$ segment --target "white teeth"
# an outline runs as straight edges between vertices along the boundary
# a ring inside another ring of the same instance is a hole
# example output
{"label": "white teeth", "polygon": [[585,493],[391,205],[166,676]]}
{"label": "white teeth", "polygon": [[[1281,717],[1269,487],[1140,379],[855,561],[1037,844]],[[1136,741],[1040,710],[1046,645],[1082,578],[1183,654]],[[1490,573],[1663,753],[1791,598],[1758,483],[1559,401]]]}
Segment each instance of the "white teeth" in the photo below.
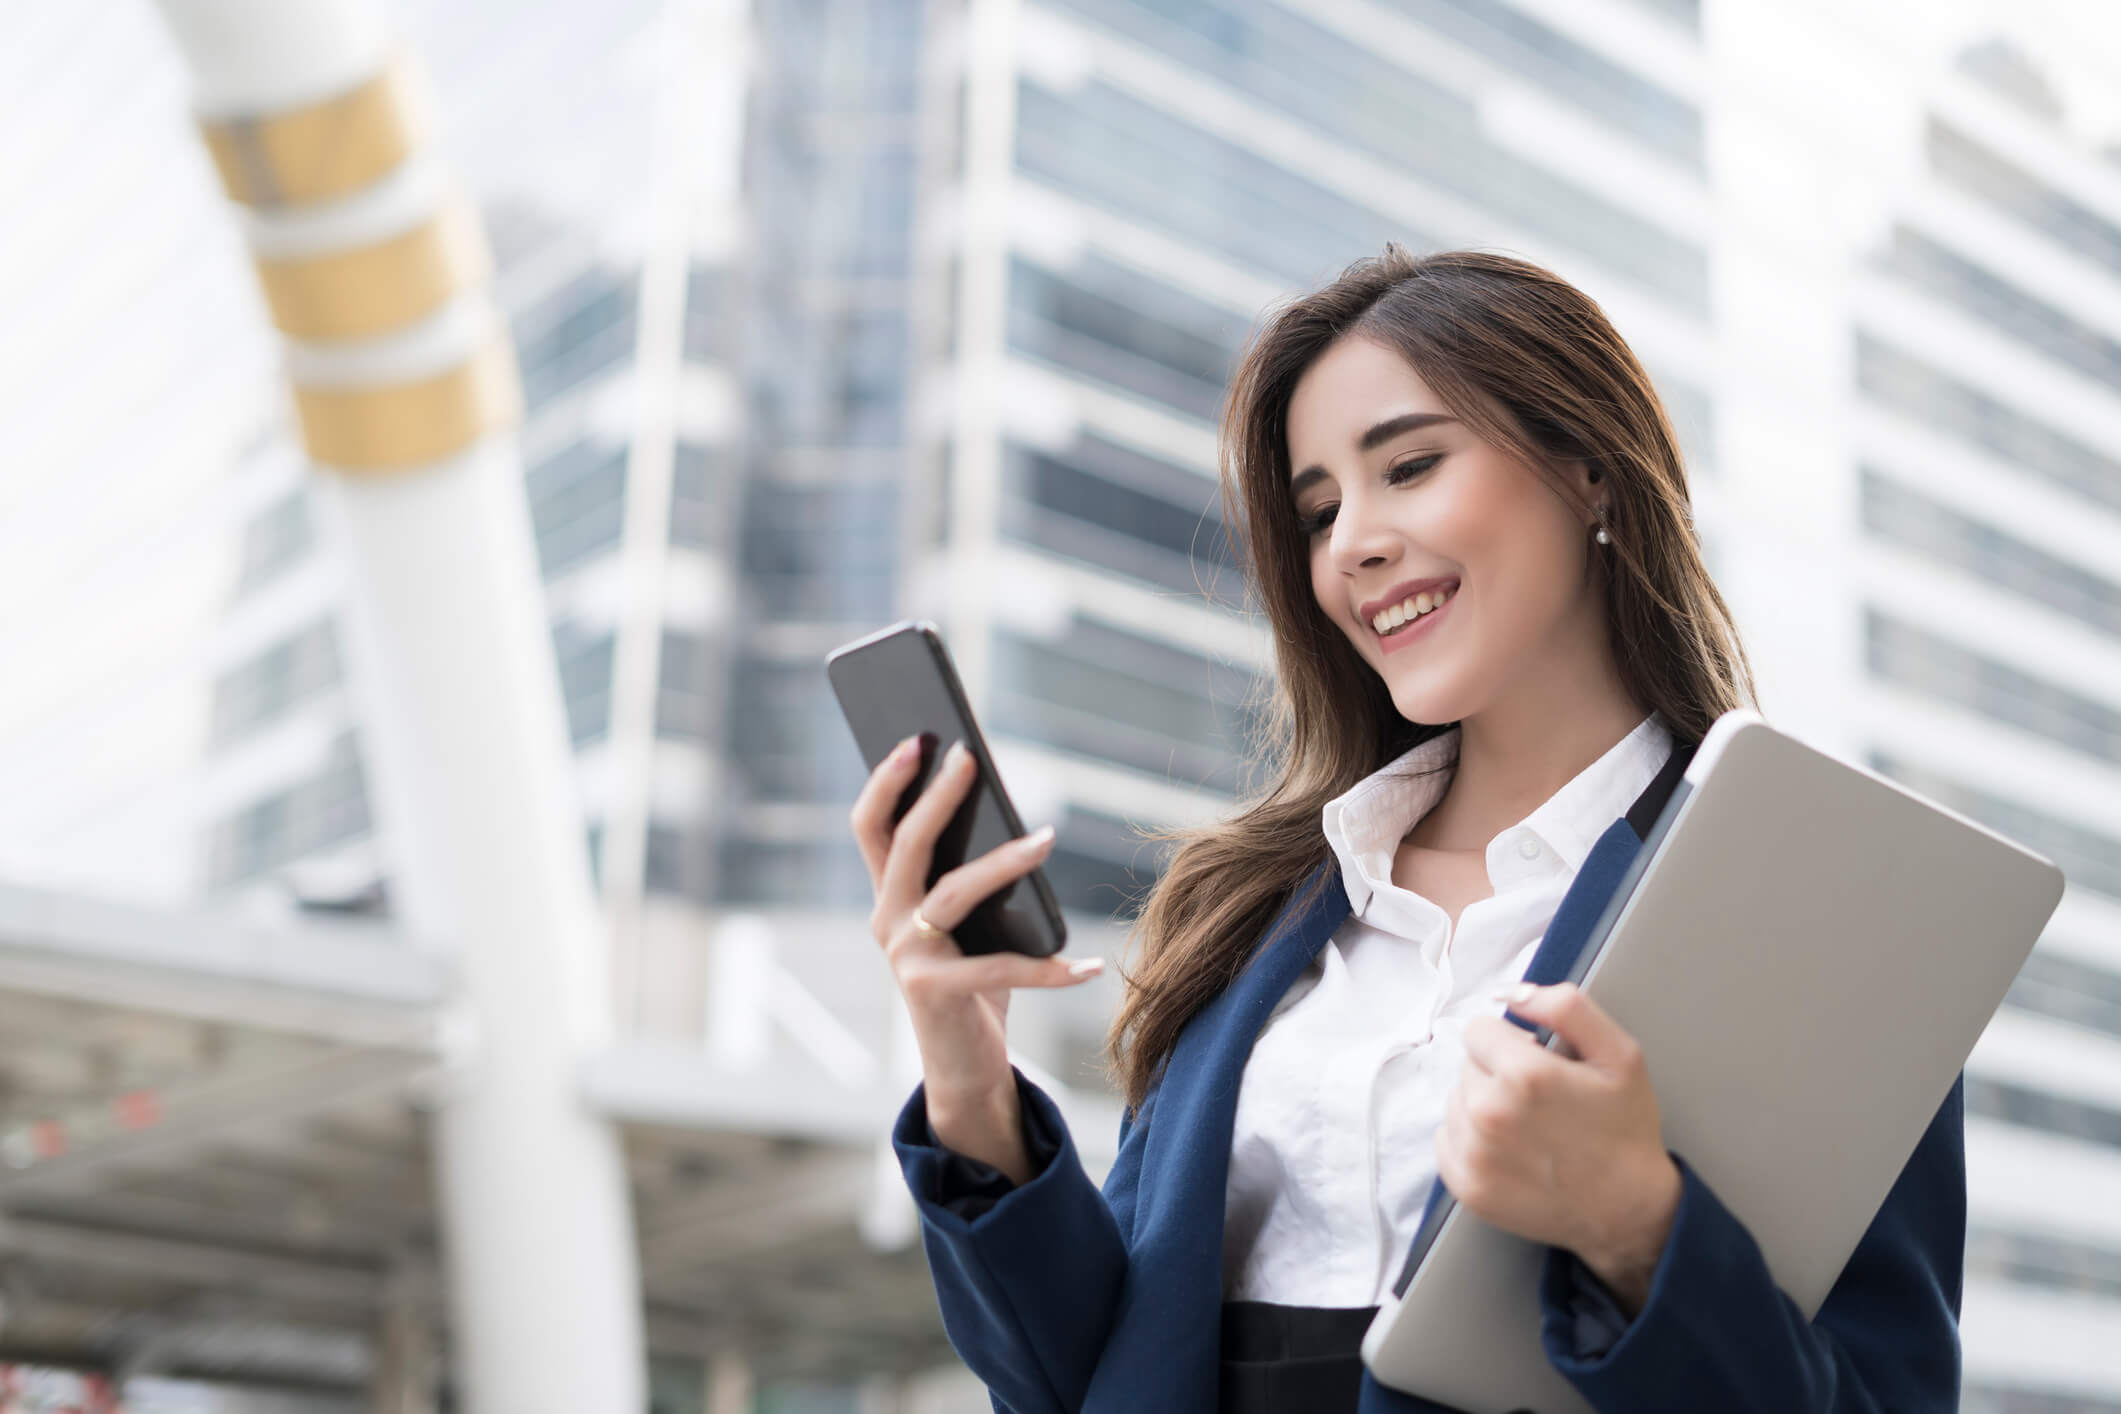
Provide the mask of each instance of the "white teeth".
{"label": "white teeth", "polygon": [[1448,601],[1452,590],[1421,593],[1375,615],[1371,621],[1373,628],[1380,636],[1388,634],[1414,618],[1432,611]]}

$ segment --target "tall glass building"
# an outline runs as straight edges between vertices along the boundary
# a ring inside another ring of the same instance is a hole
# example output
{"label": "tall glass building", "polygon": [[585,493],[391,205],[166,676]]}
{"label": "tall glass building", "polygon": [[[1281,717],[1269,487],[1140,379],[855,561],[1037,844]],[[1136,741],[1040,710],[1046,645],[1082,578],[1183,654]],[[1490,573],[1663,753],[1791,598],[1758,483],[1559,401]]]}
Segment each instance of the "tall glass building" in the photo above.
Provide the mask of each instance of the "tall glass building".
{"label": "tall glass building", "polygon": [[1971,1204],[1966,1305],[1969,1410],[2121,1410],[2121,1368],[2111,1341],[2121,1322],[2121,1226],[2093,1195],[2121,1190],[2121,578],[2121,170],[2063,137],[2059,102],[2024,56],[1994,40],[1960,57],[1963,79],[1922,115],[1919,182],[1889,220],[1858,283],[1853,338],[1858,498],[1866,566],[1860,582],[1863,679],[1858,714],[1872,767],[2050,856],[2066,871],[2069,894],[1970,1066],[1967,1093]]}
{"label": "tall glass building", "polygon": [[[660,640],[643,886],[695,909],[866,906],[868,885],[843,815],[863,773],[820,671],[827,648],[906,613],[938,618],[1019,795],[1062,828],[1051,872],[1071,910],[1108,916],[1154,872],[1131,826],[1213,815],[1236,791],[1264,644],[1242,609],[1215,498],[1214,431],[1225,378],[1264,307],[1384,244],[1504,247],[1552,264],[1602,298],[1650,363],[1697,459],[1707,457],[1710,220],[1698,93],[1705,71],[1689,6],[1620,0],[1543,15],[1493,0],[1293,8],[1261,0],[1183,8],[1121,0],[962,6],[770,0],[756,11],[739,246],[689,261],[678,327],[685,384],[663,511],[670,569]],[[527,486],[596,845],[609,810],[595,749],[613,733],[614,577],[626,557],[644,304],[643,257],[542,209],[534,188],[498,192],[487,208],[528,395]],[[340,680],[328,589],[292,585],[316,557],[292,463],[266,444],[212,711],[212,749],[234,759],[289,719],[325,720]],[[209,886],[237,890],[365,836],[357,731],[349,721],[304,772],[243,772],[205,846]],[[272,630],[247,627],[251,603],[271,605]]]}

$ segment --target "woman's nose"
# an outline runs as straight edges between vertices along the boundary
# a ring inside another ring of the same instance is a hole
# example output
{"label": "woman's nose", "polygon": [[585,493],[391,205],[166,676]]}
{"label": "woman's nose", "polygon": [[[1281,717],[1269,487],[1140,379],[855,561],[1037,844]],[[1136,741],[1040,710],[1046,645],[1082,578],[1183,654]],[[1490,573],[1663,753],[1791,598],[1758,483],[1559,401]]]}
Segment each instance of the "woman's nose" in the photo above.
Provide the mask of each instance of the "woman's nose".
{"label": "woman's nose", "polygon": [[1378,518],[1361,507],[1344,501],[1336,512],[1329,539],[1329,550],[1336,567],[1351,570],[1387,559],[1393,552],[1398,539]]}

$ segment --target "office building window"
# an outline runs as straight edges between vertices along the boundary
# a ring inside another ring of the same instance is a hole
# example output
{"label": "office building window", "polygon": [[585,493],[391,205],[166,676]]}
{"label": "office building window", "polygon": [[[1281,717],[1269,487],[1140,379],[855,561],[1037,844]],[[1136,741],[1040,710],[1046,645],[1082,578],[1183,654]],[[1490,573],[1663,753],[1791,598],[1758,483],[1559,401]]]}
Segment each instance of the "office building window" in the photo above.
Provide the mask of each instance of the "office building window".
{"label": "office building window", "polygon": [[[1405,69],[1304,18],[1300,9],[1263,0],[1223,0],[1215,5],[1163,3],[1155,0],[1060,0],[1067,9],[1289,113],[1322,132],[1398,159],[1412,130],[1395,128],[1393,107],[1406,99],[1399,89],[1413,79]],[[1491,0],[1393,0],[1393,7],[1610,127],[1698,171],[1703,166],[1701,117],[1694,105],[1581,45],[1518,8]],[[1659,10],[1688,10],[1694,0],[1644,0]]]}
{"label": "office building window", "polygon": [[704,830],[652,819],[648,824],[644,842],[644,864],[643,887],[650,893],[672,895],[703,903],[709,900],[711,890],[709,840]]}
{"label": "office building window", "polygon": [[540,564],[545,577],[551,579],[616,546],[622,535],[626,478],[626,450],[583,438],[528,470],[526,488]]}
{"label": "office building window", "polygon": [[1914,286],[1960,308],[1963,312],[2008,335],[2051,360],[2121,392],[2121,342],[2030,294],[1908,226],[1897,226],[1882,264]]}
{"label": "office building window", "polygon": [[1345,145],[1398,160],[1415,133],[1460,133],[1473,127],[1472,109],[1464,100],[1304,18],[1296,8],[1262,0],[1222,0],[1213,4],[1169,4],[1154,0],[1060,0],[1065,7],[1103,29],[1116,32],[1226,86],[1263,107],[1276,110]]}
{"label": "office building window", "polygon": [[853,841],[842,832],[820,840],[772,841],[736,836],[723,839],[719,853],[719,877],[715,891],[719,901],[736,905],[799,904],[808,907],[867,908],[873,901],[873,891],[862,859]]}
{"label": "office building window", "polygon": [[[1135,220],[1153,224],[1294,283],[1311,284],[1392,238],[1419,250],[1439,243],[1371,209],[1332,194],[1291,171],[1094,80],[1064,97],[1027,82],[1019,91],[1018,161],[1027,172]],[[1381,106],[1388,112],[1417,101],[1424,112],[1397,111],[1394,144],[1379,154],[1427,182],[1486,207],[1511,222],[1588,255],[1692,313],[1707,314],[1706,251],[1569,180],[1487,142],[1467,104],[1430,92],[1414,76],[1395,68]]]}
{"label": "office building window", "polygon": [[2041,1235],[2004,1231],[1975,1226],[1967,1233],[1966,1276],[2112,1299],[2121,1299],[2121,1252],[2073,1241]]}
{"label": "office building window", "polygon": [[1858,333],[1857,378],[1864,393],[1929,430],[1959,440],[2111,510],[2121,511],[2121,461],[2027,417],[1983,392],[1865,334]]}
{"label": "office building window", "polygon": [[725,453],[680,440],[673,453],[670,535],[672,545],[711,550],[717,545],[715,520],[719,482],[730,474]]}
{"label": "office building window", "polygon": [[2077,620],[2099,632],[2121,637],[2121,585],[2066,561],[1979,520],[1966,516],[1866,467],[1861,478],[1864,524],[1868,533],[1971,574],[1990,587],[2016,593]]}
{"label": "office building window", "polygon": [[1985,1385],[1977,1380],[1968,1382],[1963,1388],[1958,1410],[1960,1414],[2121,1414],[2121,1400],[2112,1400],[2077,1394],[2062,1394]]}
{"label": "office building window", "polygon": [[1970,1075],[1965,1081],[1966,1113],[2108,1147],[2121,1148],[2121,1111],[2033,1088]]}
{"label": "office building window", "polygon": [[1952,779],[1940,773],[1882,751],[1873,751],[1868,759],[1872,769],[2053,859],[2070,884],[2121,899],[2121,840]]}
{"label": "office building window", "polygon": [[842,718],[822,664],[816,661],[786,662],[749,658],[740,664],[730,683],[726,739],[726,768],[742,786],[742,799],[817,803],[852,802],[868,773]]}
{"label": "office building window", "polygon": [[[1644,144],[1697,170],[1705,169],[1702,119],[1698,108],[1636,72],[1612,62],[1504,0],[1391,0],[1392,6],[1527,79],[1540,91],[1570,102]],[[1699,29],[1698,0],[1648,0],[1652,8]]]}
{"label": "office building window", "polygon": [[1071,804],[1057,823],[1055,847],[1042,868],[1063,909],[1119,919],[1133,918],[1159,874],[1166,845],[1141,838],[1130,823],[1100,812]]}
{"label": "office building window", "polygon": [[1873,676],[2110,763],[2121,764],[2121,714],[2099,702],[1875,610],[1865,611],[1867,662]]}
{"label": "office building window", "polygon": [[898,555],[899,488],[895,482],[872,480],[793,484],[761,479],[748,486],[742,521],[740,559],[748,587],[765,617],[866,623],[887,617],[894,592]]}
{"label": "office building window", "polygon": [[1232,793],[1238,789],[1256,679],[1247,671],[1217,663],[1188,651],[1079,617],[1055,640],[1030,640],[1005,629],[994,634],[992,720],[993,730],[1117,763],[1201,789]]}
{"label": "office building window", "polygon": [[728,267],[695,262],[688,268],[683,320],[683,350],[687,359],[704,363],[723,363],[734,357],[738,319],[736,278]]}
{"label": "office building window", "polygon": [[2121,227],[2051,187],[1959,131],[1933,118],[1926,135],[1930,167],[1942,178],[2088,260],[2121,275]]}
{"label": "office building window", "polygon": [[1017,260],[1012,264],[1009,292],[1008,342],[1018,351],[1208,423],[1218,419],[1225,384],[1241,352],[1250,324],[1246,319],[1206,305],[1162,283],[1135,275],[1105,261],[1092,259],[1065,276]]}
{"label": "office building window", "polygon": [[1192,593],[1212,588],[1233,604],[1242,593],[1242,577],[1221,518],[1216,486],[1193,471],[1146,456],[1088,433],[1064,450],[1050,453],[1011,444],[1004,450],[1002,528],[1006,537],[1162,587]]}
{"label": "office building window", "polygon": [[513,322],[525,403],[532,412],[593,376],[631,357],[636,336],[638,276],[595,266],[518,315]]}
{"label": "office building window", "polygon": [[1375,253],[1389,239],[1431,249],[1440,242],[1267,160],[1095,82],[1066,97],[1028,82],[1019,88],[1018,161],[1024,171],[1088,202],[1210,250],[1290,284],[1308,285],[1337,271],[1357,255]]}
{"label": "office building window", "polygon": [[589,631],[568,619],[553,623],[554,650],[572,745],[579,747],[605,738],[609,735],[614,638],[611,630]]}
{"label": "office building window", "polygon": [[666,630],[661,637],[659,682],[656,709],[656,735],[667,739],[705,743],[715,740],[716,710],[713,676],[715,662],[706,639],[696,634]]}
{"label": "office building window", "polygon": [[2035,951],[2027,960],[2006,997],[2006,1005],[2121,1038],[2121,974],[2046,951]]}
{"label": "office building window", "polygon": [[341,673],[334,625],[327,617],[267,647],[251,659],[224,672],[215,680],[211,698],[209,741],[217,749],[256,732],[340,682]]}
{"label": "office building window", "polygon": [[240,595],[258,589],[306,558],[314,546],[315,535],[306,489],[297,487],[254,514],[243,527],[236,593]]}
{"label": "office building window", "polygon": [[303,857],[366,835],[371,825],[364,778],[353,737],[349,733],[335,741],[321,770],[310,778],[271,793],[210,827],[208,834],[208,875],[211,888],[224,888],[243,883]]}

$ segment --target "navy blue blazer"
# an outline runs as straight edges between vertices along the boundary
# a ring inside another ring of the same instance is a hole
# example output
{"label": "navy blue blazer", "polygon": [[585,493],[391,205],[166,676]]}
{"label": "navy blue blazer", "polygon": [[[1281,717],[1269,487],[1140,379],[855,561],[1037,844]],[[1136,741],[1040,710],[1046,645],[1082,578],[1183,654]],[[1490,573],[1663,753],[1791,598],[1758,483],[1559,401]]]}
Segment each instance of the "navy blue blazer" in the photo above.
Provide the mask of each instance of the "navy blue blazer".
{"label": "navy blue blazer", "polygon": [[[1018,1075],[1028,1129],[1058,1136],[1058,1151],[1020,1188],[1001,1180],[983,1203],[961,1203],[963,1161],[934,1143],[918,1088],[895,1125],[893,1141],[917,1205],[947,1335],[1004,1414],[1217,1414],[1225,1193],[1239,1079],[1264,1020],[1350,911],[1331,861],[1296,891],[1240,977],[1184,1028],[1158,1084],[1122,1125],[1118,1154],[1101,1190],[1090,1182],[1052,1099]],[[1776,1286],[1751,1235],[1684,1161],[1682,1200],[1644,1308],[1620,1328],[1593,1318],[1596,1281],[1569,1252],[1550,1248],[1541,1295],[1546,1355],[1601,1414],[1955,1414],[1961,1361],[1957,1328],[1966,1222],[1962,1084],[1955,1084],[1816,1317],[1808,1322]],[[1562,980],[1640,851],[1649,823],[1634,810],[1601,835],[1560,905],[1525,975],[1537,983]],[[1439,1405],[1385,1388],[1364,1374],[1360,1414],[1451,1414]]]}

